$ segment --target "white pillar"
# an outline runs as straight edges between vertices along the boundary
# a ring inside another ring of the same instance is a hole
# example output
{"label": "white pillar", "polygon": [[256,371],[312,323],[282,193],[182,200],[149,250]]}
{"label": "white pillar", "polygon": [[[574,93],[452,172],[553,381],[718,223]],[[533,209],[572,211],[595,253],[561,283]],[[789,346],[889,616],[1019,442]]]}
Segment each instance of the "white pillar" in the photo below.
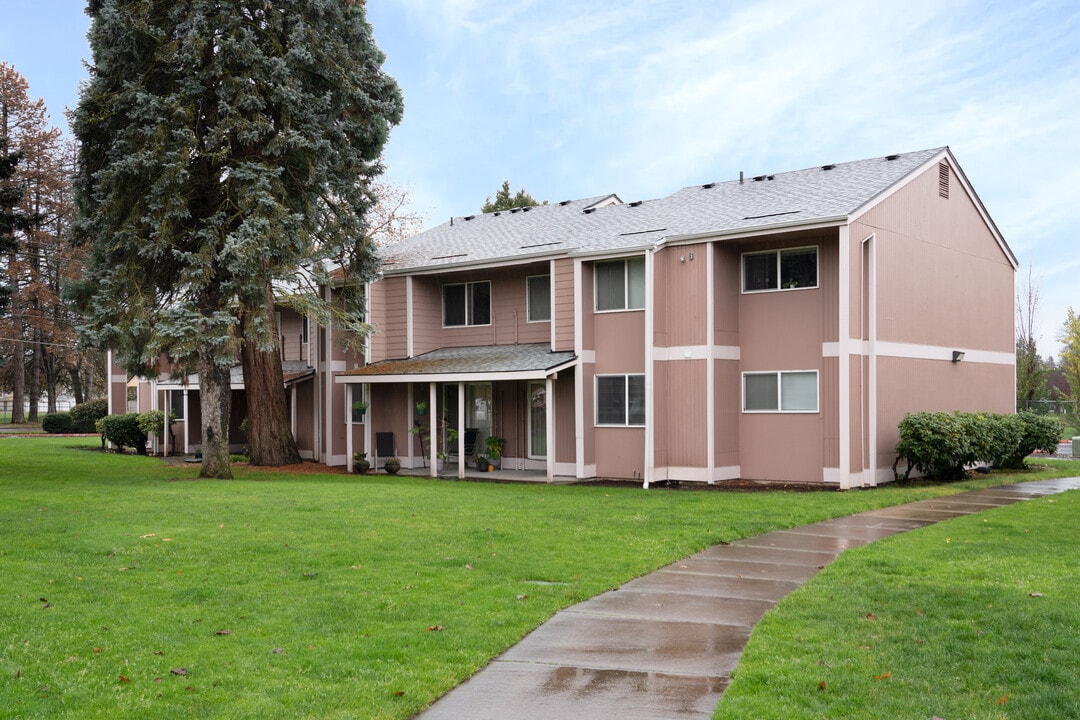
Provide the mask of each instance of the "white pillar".
{"label": "white pillar", "polygon": [[347,391],[346,394],[346,458],[347,472],[351,474],[354,470],[353,463],[353,418],[352,403],[355,402],[355,392],[356,384],[350,383],[345,386]]}
{"label": "white pillar", "polygon": [[429,476],[435,479],[438,475],[437,464],[437,447],[438,441],[437,434],[437,424],[436,419],[438,411],[437,386],[436,382],[429,382],[429,446],[428,450],[429,456]]}
{"label": "white pillar", "polygon": [[555,430],[555,400],[553,376],[548,376],[545,381],[545,399],[546,403],[545,420],[546,471],[547,482],[553,482],[555,475],[556,453]]}
{"label": "white pillar", "polygon": [[465,475],[466,460],[464,451],[465,427],[465,382],[458,382],[458,411],[457,415],[458,443],[458,479],[464,479]]}

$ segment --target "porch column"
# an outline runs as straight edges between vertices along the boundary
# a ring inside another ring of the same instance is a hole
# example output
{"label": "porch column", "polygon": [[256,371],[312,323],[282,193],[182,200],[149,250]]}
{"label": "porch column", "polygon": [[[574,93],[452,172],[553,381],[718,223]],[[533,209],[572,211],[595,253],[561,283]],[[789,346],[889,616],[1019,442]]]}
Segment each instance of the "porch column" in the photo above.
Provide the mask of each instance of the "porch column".
{"label": "porch column", "polygon": [[190,416],[188,388],[185,386],[183,390],[183,398],[184,430],[184,453],[185,455],[190,453],[190,426],[191,420]]}
{"label": "porch column", "polygon": [[548,483],[552,483],[555,475],[556,454],[555,431],[555,421],[554,417],[555,411],[554,378],[549,375],[545,380],[545,398],[547,405],[545,415],[546,477]]}
{"label": "porch column", "polygon": [[353,460],[353,418],[352,403],[356,401],[354,400],[356,383],[350,383],[345,387],[347,388],[346,397],[346,457],[347,473],[351,473],[354,471]]}
{"label": "porch column", "polygon": [[[364,418],[364,451],[370,455],[373,455],[373,434],[371,418],[372,416],[365,413]],[[369,398],[369,403],[368,412],[372,412],[375,410],[370,407],[370,399],[371,395],[370,388],[370,384],[366,384],[362,386],[362,397]]]}
{"label": "porch column", "polygon": [[170,391],[166,389],[163,393],[163,401],[164,411],[162,439],[162,457],[167,457],[168,453],[168,445],[170,425],[169,421],[170,403]]}
{"label": "porch column", "polygon": [[429,477],[434,478],[438,477],[437,464],[437,447],[438,439],[436,434],[437,424],[436,419],[438,412],[437,384],[434,382],[429,382],[429,403],[430,413],[428,421],[429,423]]}
{"label": "porch column", "polygon": [[458,407],[457,418],[458,440],[458,479],[464,479],[465,475],[466,460],[464,451],[465,429],[465,382],[458,382]]}

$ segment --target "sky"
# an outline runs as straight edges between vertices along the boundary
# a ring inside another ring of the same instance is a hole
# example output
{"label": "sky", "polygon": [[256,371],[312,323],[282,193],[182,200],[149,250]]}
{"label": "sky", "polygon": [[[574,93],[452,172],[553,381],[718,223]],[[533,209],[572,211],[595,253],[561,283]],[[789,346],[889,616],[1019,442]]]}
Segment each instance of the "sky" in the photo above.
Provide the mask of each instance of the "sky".
{"label": "sky", "polygon": [[[620,0],[368,0],[368,16],[388,71],[402,87],[406,112],[384,151],[389,178],[405,188],[429,227],[478,210],[506,179],[541,200],[556,201],[616,193],[625,201],[663,197],[685,186],[841,162],[948,145],[1021,264],[1016,285],[1022,288],[1030,273],[1041,294],[1038,333],[1042,354],[1058,354],[1057,336],[1068,307],[1080,308],[1080,1],[936,0]],[[0,57],[28,78],[31,96],[44,98],[56,125],[66,129],[64,108],[74,107],[90,53],[84,37],[89,24],[79,0],[0,0]]]}

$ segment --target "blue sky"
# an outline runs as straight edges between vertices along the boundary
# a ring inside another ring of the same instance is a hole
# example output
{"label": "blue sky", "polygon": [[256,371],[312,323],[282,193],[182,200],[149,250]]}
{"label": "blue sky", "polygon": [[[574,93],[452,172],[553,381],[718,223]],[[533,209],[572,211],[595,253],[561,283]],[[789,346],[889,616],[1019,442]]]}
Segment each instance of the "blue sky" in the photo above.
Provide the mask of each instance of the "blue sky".
{"label": "blue sky", "polygon": [[[1068,306],[1080,309],[1080,20],[1080,4],[1073,0],[1021,2],[914,0],[757,0],[753,2],[636,0],[608,3],[571,0],[369,0],[369,17],[390,72],[403,88],[406,111],[385,152],[390,179],[409,188],[414,207],[433,225],[475,211],[506,180],[549,202],[616,192],[626,201],[659,197],[687,185],[781,171],[949,144],[1021,263],[1018,286],[1030,267],[1042,290],[1040,346],[1045,354],[1057,351],[1056,336]],[[1,0],[0,59],[10,62],[28,79],[32,95],[44,97],[57,124],[64,127],[63,108],[75,104],[85,58],[88,21],[77,0]]]}

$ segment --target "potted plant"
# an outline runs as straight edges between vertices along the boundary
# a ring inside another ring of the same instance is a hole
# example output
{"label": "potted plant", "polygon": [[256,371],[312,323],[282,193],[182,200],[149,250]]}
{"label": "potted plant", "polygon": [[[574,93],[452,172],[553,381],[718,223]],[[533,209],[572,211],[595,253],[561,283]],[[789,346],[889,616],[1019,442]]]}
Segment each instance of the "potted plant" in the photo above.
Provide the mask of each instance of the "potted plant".
{"label": "potted plant", "polygon": [[361,417],[363,417],[368,407],[368,403],[361,401],[357,401],[352,404],[352,409]]}
{"label": "potted plant", "polygon": [[426,414],[426,410],[427,406],[426,402],[421,400],[415,403],[416,414],[419,416],[423,416]]}
{"label": "potted plant", "polygon": [[400,467],[400,459],[396,457],[390,457],[384,461],[384,468],[388,474],[394,475],[398,474]]}
{"label": "potted plant", "polygon": [[367,452],[354,452],[354,470],[359,473],[367,473],[370,469],[370,462],[367,458]]}
{"label": "potted plant", "polygon": [[485,472],[487,471],[489,463],[487,457],[483,455],[476,455],[473,459],[475,466],[478,471]]}
{"label": "potted plant", "polygon": [[485,444],[487,451],[487,456],[491,464],[501,466],[501,460],[505,439],[490,434],[485,440]]}

